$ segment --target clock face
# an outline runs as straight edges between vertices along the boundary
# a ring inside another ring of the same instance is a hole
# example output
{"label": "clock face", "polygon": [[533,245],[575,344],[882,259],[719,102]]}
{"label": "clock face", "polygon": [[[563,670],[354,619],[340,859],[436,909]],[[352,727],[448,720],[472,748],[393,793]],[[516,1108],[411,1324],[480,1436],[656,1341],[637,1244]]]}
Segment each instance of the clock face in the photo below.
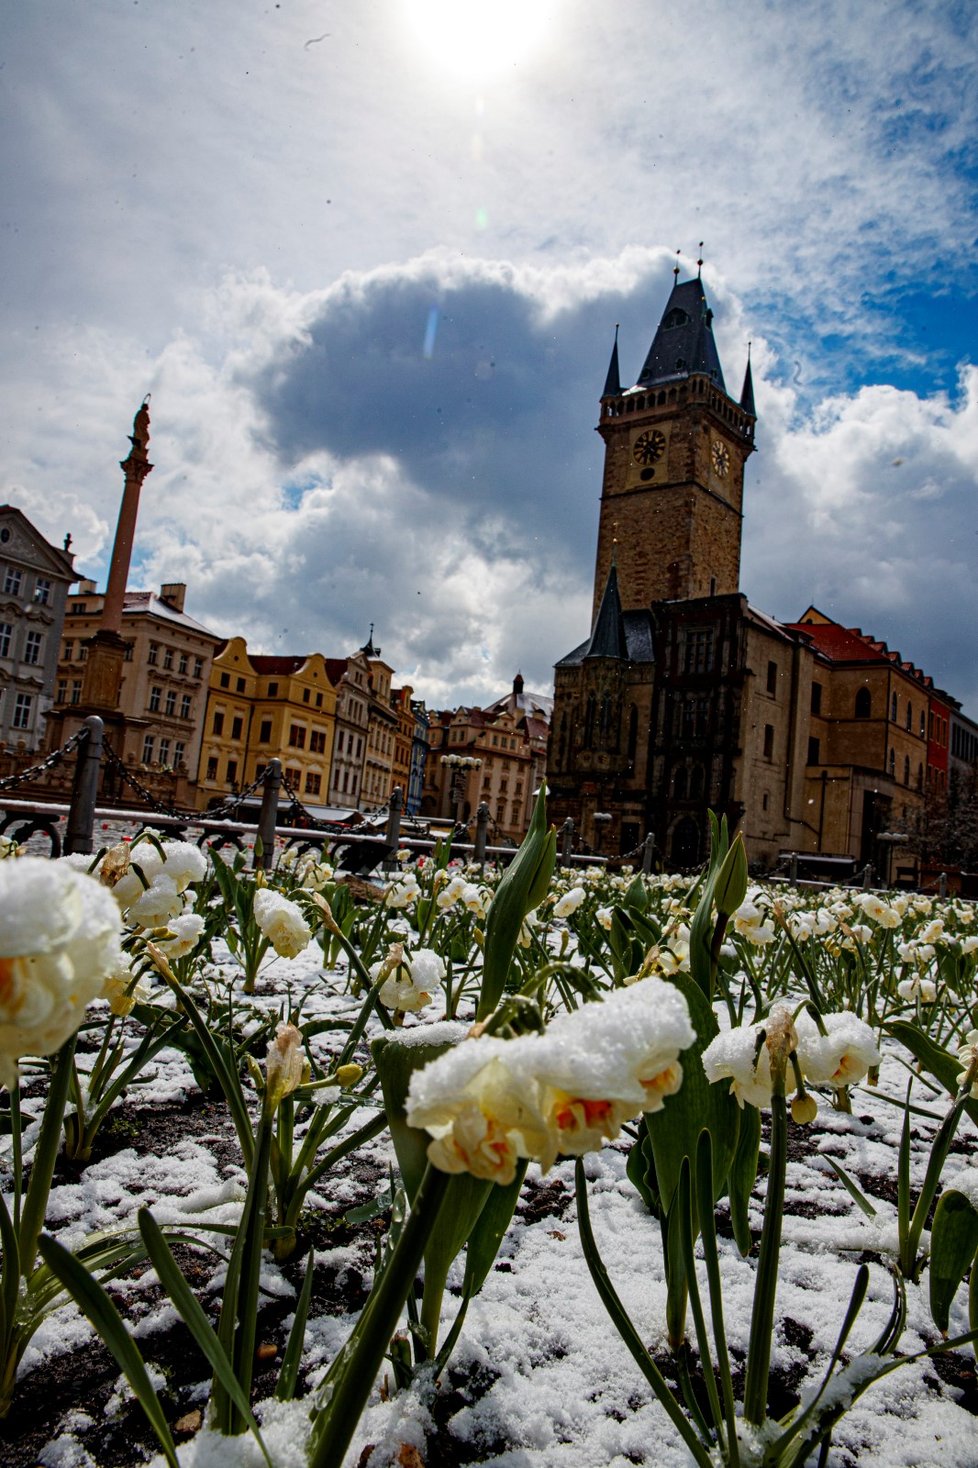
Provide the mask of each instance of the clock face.
{"label": "clock face", "polygon": [[650,429],[640,434],[636,439],[632,447],[633,456],[639,464],[648,465],[653,464],[660,459],[666,448],[666,442],[665,435],[657,429]]}
{"label": "clock face", "polygon": [[722,478],[727,474],[730,464],[730,456],[728,448],[718,440],[714,440],[712,447],[712,462],[714,470],[718,476]]}

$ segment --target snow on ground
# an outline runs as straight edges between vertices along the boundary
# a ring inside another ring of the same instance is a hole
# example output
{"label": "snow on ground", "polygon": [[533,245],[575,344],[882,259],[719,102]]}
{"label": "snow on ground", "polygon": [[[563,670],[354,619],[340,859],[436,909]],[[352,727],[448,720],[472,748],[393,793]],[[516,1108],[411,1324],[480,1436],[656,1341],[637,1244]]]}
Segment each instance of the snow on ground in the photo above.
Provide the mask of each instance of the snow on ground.
{"label": "snow on ground", "polygon": [[[581,1249],[575,1220],[573,1163],[562,1162],[542,1180],[534,1167],[528,1180],[553,1200],[553,1211],[515,1221],[482,1293],[472,1304],[453,1363],[454,1379],[473,1382],[472,1399],[453,1416],[449,1432],[488,1468],[623,1468],[636,1462],[676,1468],[690,1459],[597,1300]],[[892,1255],[896,1241],[894,1190],[901,1112],[886,1097],[902,1099],[907,1072],[888,1054],[878,1088],[858,1088],[851,1116],[833,1112],[824,1097],[814,1126],[791,1131],[799,1140],[788,1168],[788,1206],[781,1259],[773,1369],[816,1380],[834,1344],[861,1258]],[[137,1207],[148,1205],[165,1222],[233,1222],[241,1205],[243,1171],[217,1159],[206,1137],[187,1138],[158,1156],[148,1135],[138,1148],[125,1148],[88,1166],[77,1182],[57,1184],[52,1192],[48,1226],[68,1244],[90,1231],[133,1222]],[[870,1390],[837,1427],[829,1464],[841,1468],[856,1463],[898,1468],[974,1468],[978,1461],[978,1423],[928,1361],[907,1366]],[[644,1341],[655,1349],[663,1343],[665,1290],[659,1229],[625,1177],[625,1148],[617,1144],[587,1159],[593,1227],[613,1280]],[[306,1017],[351,1017],[359,1007],[340,972],[323,975],[315,946],[295,960],[273,959],[253,1002],[278,1014],[284,992],[302,998]],[[423,1454],[432,1385],[423,1379],[409,1392],[371,1403],[357,1431],[345,1465],[360,1465],[366,1445],[375,1444],[369,1468],[386,1468],[402,1443],[414,1443]],[[731,1239],[721,1238],[725,1317],[731,1353],[742,1360],[748,1338],[755,1259],[741,1260]],[[23,1376],[42,1369],[51,1354],[73,1350],[90,1335],[87,1325],[67,1306],[39,1332],[21,1367]],[[245,1438],[228,1445],[204,1432],[179,1451],[186,1468],[242,1468],[261,1459]],[[167,1049],[154,1061],[152,1081],[129,1099],[152,1104],[182,1097],[195,1085],[182,1053]],[[85,1449],[86,1415],[80,1410],[63,1423],[51,1423],[52,1440],[41,1461],[50,1468],[94,1462]],[[857,1349],[872,1342],[889,1313],[893,1287],[885,1266],[873,1263],[868,1298],[851,1340]],[[312,1380],[341,1345],[355,1317],[320,1316],[308,1324],[305,1364]],[[303,1409],[264,1408],[278,1464],[298,1466]],[[153,1335],[173,1318],[166,1305],[139,1310],[139,1294],[155,1281],[151,1271],[126,1288],[142,1350],[152,1360]],[[909,1286],[905,1352],[935,1341],[924,1287]],[[880,1184],[876,1219],[865,1218],[824,1159],[830,1155],[871,1192]],[[363,1247],[345,1245],[318,1251],[317,1265],[362,1270],[368,1258]],[[912,1178],[919,1186],[936,1123],[920,1118],[914,1132]],[[975,1129],[966,1118],[945,1176],[969,1164],[978,1148]],[[353,1174],[319,1187],[326,1203],[364,1202]],[[365,1151],[382,1179],[390,1157],[382,1139]],[[968,1329],[963,1289],[952,1312],[952,1333]],[[319,1037],[322,1047],[339,1046],[338,1030]],[[274,1291],[278,1269],[269,1259],[265,1278]],[[443,1326],[447,1331],[456,1302],[448,1295]],[[234,964],[224,953],[219,960],[227,978]]]}

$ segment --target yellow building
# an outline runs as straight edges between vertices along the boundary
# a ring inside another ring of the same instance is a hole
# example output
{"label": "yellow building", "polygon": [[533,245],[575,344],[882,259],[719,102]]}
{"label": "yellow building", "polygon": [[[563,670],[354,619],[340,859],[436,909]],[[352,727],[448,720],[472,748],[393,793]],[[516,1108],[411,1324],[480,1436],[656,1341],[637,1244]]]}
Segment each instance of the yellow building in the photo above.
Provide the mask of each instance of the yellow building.
{"label": "yellow building", "polygon": [[[203,714],[212,659],[222,640],[188,615],[184,610],[186,587],[182,582],[162,585],[159,595],[144,591],[125,591],[121,628],[126,647],[117,709],[123,720],[119,725],[121,745],[116,751],[125,764],[152,772],[169,770],[193,776],[198,760]],[[84,677],[91,639],[102,624],[104,598],[93,581],[86,580],[68,597],[57,674],[55,715],[49,722],[49,740],[66,738],[80,722],[74,711],[82,711]]]}
{"label": "yellow building", "polygon": [[214,659],[208,692],[198,779],[200,809],[252,784],[262,773],[271,758],[280,758],[288,788],[304,803],[317,807],[326,804],[335,729],[336,692],[321,653],[294,657],[249,655],[244,638],[236,637],[227,641]]}

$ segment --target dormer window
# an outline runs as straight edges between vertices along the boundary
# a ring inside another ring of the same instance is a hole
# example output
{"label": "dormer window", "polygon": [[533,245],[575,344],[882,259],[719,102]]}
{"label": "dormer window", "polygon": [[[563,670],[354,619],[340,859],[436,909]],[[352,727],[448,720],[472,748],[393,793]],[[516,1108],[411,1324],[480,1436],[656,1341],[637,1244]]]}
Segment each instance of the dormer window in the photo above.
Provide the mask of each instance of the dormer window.
{"label": "dormer window", "polygon": [[667,312],[661,323],[662,329],[667,330],[678,328],[684,326],[689,322],[690,318],[687,313],[678,307],[675,307]]}

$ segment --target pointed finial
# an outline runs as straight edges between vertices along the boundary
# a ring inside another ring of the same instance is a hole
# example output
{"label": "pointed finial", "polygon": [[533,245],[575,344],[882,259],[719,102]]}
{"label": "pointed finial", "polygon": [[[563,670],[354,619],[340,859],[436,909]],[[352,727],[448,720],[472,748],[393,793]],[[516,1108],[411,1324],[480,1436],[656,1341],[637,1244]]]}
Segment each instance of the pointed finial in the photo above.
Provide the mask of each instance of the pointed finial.
{"label": "pointed finial", "polygon": [[700,279],[702,268],[704,262],[702,252],[703,252],[704,242],[700,240],[699,247],[700,254],[697,260],[698,273],[697,278]]}
{"label": "pointed finial", "polygon": [[676,254],[677,258],[677,262],[674,267],[673,272],[676,283],[678,283],[678,279],[680,272],[679,257],[681,253],[681,250],[677,249]]}

